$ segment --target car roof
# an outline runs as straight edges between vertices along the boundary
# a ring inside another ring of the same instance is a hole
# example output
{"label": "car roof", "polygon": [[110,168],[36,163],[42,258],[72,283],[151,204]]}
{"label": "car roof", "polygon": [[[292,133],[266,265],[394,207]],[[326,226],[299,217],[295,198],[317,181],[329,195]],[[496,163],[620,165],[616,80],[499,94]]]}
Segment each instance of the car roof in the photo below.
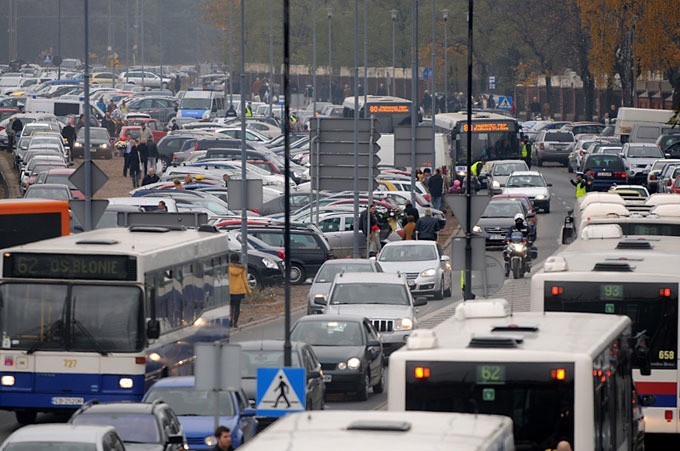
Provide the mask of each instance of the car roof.
{"label": "car roof", "polygon": [[152,403],[130,402],[116,402],[110,403],[94,404],[90,405],[81,411],[80,414],[95,413],[125,413],[148,414],[152,414],[153,410],[156,406]]}
{"label": "car roof", "polygon": [[405,284],[404,276],[398,273],[394,273],[384,272],[380,273],[372,272],[345,272],[336,276],[334,284],[342,283],[343,284],[363,284],[367,283],[376,284]]}
{"label": "car roof", "polygon": [[8,442],[53,442],[64,441],[90,443],[98,440],[98,438],[111,431],[115,431],[114,427],[103,425],[84,425],[62,424],[38,424],[25,426],[12,433],[11,438]]}
{"label": "car roof", "polygon": [[54,169],[50,169],[48,172],[48,175],[64,175],[71,174],[76,171],[74,170],[76,169],[68,168],[58,168]]}
{"label": "car roof", "polygon": [[543,177],[541,173],[537,171],[515,171],[510,175],[513,176],[524,176],[531,175],[535,176],[537,175]]}
{"label": "car roof", "polygon": [[436,246],[438,242],[426,240],[419,241],[413,240],[408,240],[406,241],[395,241],[387,243],[383,248],[383,249],[388,246],[392,247],[395,246]]}
{"label": "car roof", "polygon": [[[256,351],[260,350],[265,351],[276,351],[283,350],[284,342],[283,340],[250,340],[246,341],[242,341],[238,342],[242,350],[247,351]],[[291,344],[293,350],[298,350],[303,347],[307,345],[306,343],[297,341],[292,341]]]}
{"label": "car roof", "polygon": [[362,263],[369,264],[372,262],[368,259],[345,258],[341,258],[339,259],[334,259],[328,260],[324,262],[323,266],[334,265],[338,265],[351,264]]}

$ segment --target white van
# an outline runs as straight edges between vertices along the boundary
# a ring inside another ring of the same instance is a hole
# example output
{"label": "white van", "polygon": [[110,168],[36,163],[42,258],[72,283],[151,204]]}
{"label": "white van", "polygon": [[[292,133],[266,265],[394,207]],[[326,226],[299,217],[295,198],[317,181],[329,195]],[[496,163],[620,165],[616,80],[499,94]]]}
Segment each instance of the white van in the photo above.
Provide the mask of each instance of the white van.
{"label": "white van", "polygon": [[674,113],[672,110],[646,109],[639,108],[621,107],[618,112],[615,129],[615,136],[619,137],[622,143],[629,142],[655,142],[656,137],[651,141],[634,141],[630,140],[634,128],[636,124],[655,124],[653,125],[665,124],[671,119]]}
{"label": "white van", "polygon": [[168,212],[174,213],[178,211],[175,200],[169,197],[149,197],[143,196],[141,197],[116,197],[108,199],[110,205],[119,205],[136,206],[147,212],[152,212],[157,210],[159,201],[165,202]]}
{"label": "white van", "polygon": [[179,125],[186,123],[202,120],[209,120],[224,117],[226,110],[225,96],[223,92],[211,91],[197,91],[191,90],[186,92],[181,101],[176,116],[176,120]]}
{"label": "white van", "polygon": [[[69,100],[57,98],[38,98],[30,96],[26,98],[24,109],[25,113],[43,113],[52,114],[58,117],[77,116],[84,113],[84,102],[80,100]],[[90,103],[90,124],[98,127],[104,117],[104,112],[99,109],[94,103]]]}
{"label": "white van", "polygon": [[665,133],[670,133],[673,129],[672,125],[665,123],[636,123],[629,137],[629,143],[648,143],[654,145],[659,136]]}

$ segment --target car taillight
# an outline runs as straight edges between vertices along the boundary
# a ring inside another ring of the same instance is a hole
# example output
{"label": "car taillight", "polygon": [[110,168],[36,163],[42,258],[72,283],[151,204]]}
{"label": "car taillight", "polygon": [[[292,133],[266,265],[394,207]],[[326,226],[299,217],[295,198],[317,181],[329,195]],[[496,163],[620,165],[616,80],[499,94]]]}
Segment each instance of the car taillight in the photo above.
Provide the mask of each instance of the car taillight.
{"label": "car taillight", "polygon": [[540,147],[541,150],[544,150],[545,148],[544,143],[540,143],[539,147]]}
{"label": "car taillight", "polygon": [[579,156],[582,157],[583,157],[584,152],[583,150],[579,150]]}
{"label": "car taillight", "polygon": [[194,151],[198,151],[199,150],[199,146],[198,142],[197,142],[194,148]]}
{"label": "car taillight", "polygon": [[616,178],[621,178],[625,179],[626,177],[626,173],[625,171],[621,172],[616,171],[613,173]]}
{"label": "car taillight", "polygon": [[650,181],[657,180],[657,176],[653,174],[652,173],[649,177]]}
{"label": "car taillight", "polygon": [[425,194],[423,195],[425,199],[429,202],[433,201],[432,200],[431,195],[429,194]]}
{"label": "car taillight", "polygon": [[280,259],[284,260],[285,258],[285,254],[283,250],[277,249],[279,250],[276,250],[277,255]]}

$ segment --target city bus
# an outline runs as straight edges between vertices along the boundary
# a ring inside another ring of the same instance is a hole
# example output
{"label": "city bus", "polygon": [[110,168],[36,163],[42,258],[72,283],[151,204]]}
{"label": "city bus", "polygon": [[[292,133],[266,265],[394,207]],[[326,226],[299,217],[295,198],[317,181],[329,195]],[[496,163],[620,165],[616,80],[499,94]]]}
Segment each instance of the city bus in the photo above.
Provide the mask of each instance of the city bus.
{"label": "city bus", "polygon": [[69,205],[67,201],[63,201],[44,199],[1,199],[0,204],[0,249],[56,237],[68,235],[70,231],[70,216]]}
{"label": "city bus", "polygon": [[140,226],[127,228],[102,229],[24,245],[3,250],[0,279],[0,328],[2,332],[0,383],[0,409],[14,411],[19,424],[35,422],[37,412],[61,411],[68,412],[95,398],[98,402],[140,401],[147,386],[162,376],[193,374],[194,347],[195,342],[225,340],[229,338],[228,279],[228,240],[213,227],[203,226],[197,230],[182,230],[178,228]]}
{"label": "city bus", "polygon": [[[483,159],[487,161],[503,159],[520,159],[519,131],[520,127],[516,119],[501,114],[485,112],[472,112],[472,163]],[[462,112],[436,114],[434,121],[436,132],[444,134],[447,138],[452,161],[458,173],[466,172],[467,163],[467,136],[468,130],[467,113]]]}
{"label": "city bus", "polygon": [[626,316],[567,313],[511,312],[509,303],[503,299],[489,299],[462,303],[456,309],[454,315],[433,329],[417,329],[410,335],[406,345],[390,356],[388,386],[388,411],[431,411],[506,415],[513,420],[515,445],[518,449],[553,450],[560,441],[567,441],[573,449],[581,451],[630,450],[639,448],[644,442],[644,425],[634,407],[631,361],[635,350],[642,354],[630,336],[631,320]]}
{"label": "city bus", "polygon": [[624,236],[618,224],[587,225],[579,238],[562,251],[547,259],[542,269],[531,278],[531,311],[564,311],[627,315],[633,321],[632,334],[644,334],[649,353],[650,375],[642,375],[642,363],[634,362],[633,373],[638,394],[655,396],[655,401],[643,409],[647,433],[680,433],[680,423],[678,403],[678,298],[680,279],[680,238],[665,236]]}

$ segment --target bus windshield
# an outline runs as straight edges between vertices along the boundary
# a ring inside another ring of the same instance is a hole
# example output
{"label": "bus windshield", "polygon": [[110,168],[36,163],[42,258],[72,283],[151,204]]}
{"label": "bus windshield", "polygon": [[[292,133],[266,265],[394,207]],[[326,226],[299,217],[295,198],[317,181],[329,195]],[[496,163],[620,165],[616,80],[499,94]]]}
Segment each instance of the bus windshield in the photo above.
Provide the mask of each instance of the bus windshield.
{"label": "bus windshield", "polygon": [[[406,367],[406,410],[505,415],[513,419],[515,442],[519,449],[551,449],[560,439],[574,443],[574,387],[572,363],[445,362],[429,362],[407,362]],[[416,379],[414,369],[419,366],[429,367],[431,376],[426,380]],[[565,369],[565,379],[559,381],[551,379],[550,374],[556,368]]]}
{"label": "bus windshield", "polygon": [[[519,148],[515,132],[495,132],[491,133],[473,133],[472,138],[472,154],[473,162],[482,159],[486,161],[501,159],[515,159],[519,158]],[[467,133],[462,133],[458,135],[456,142],[456,155],[458,164],[464,164],[467,160]]]}
{"label": "bus windshield", "polygon": [[0,328],[4,337],[9,338],[12,349],[33,350],[67,350],[85,352],[134,352],[142,349],[144,342],[144,321],[141,289],[131,286],[117,286],[62,284],[6,283],[0,286]]}

